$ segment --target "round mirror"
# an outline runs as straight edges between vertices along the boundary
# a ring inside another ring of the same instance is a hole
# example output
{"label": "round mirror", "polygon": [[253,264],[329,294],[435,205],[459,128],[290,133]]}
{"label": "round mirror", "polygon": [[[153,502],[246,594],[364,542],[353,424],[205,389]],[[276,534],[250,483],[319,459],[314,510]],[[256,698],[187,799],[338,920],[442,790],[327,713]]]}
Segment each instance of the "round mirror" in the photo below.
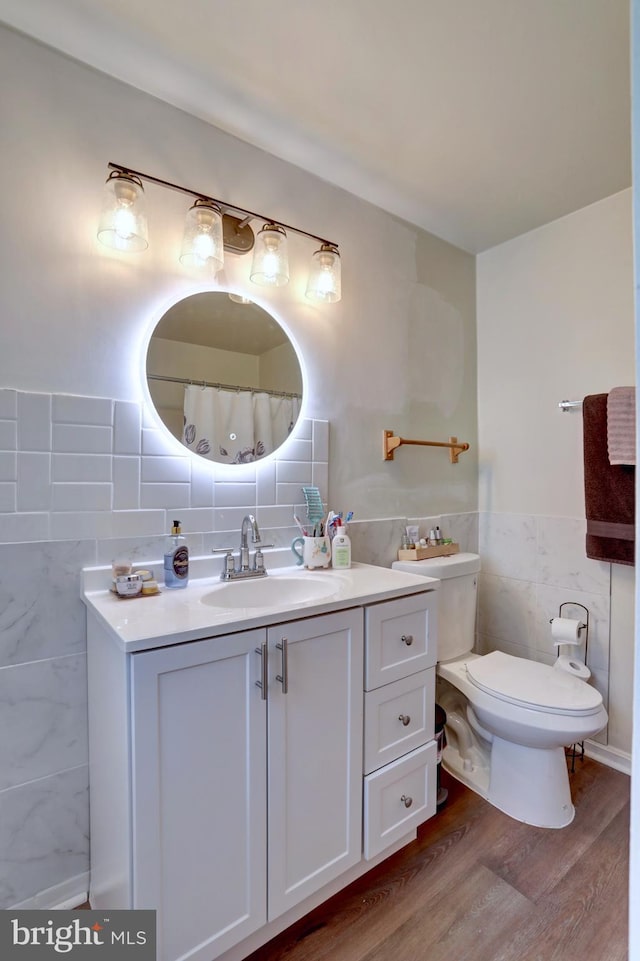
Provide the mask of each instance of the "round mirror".
{"label": "round mirror", "polygon": [[298,418],[302,402],[302,371],[295,348],[280,323],[264,309],[253,302],[246,303],[222,290],[197,292],[177,302],[161,317],[150,338],[146,361],[147,382],[152,402],[164,425],[188,450],[217,463],[242,464],[257,460],[276,451],[289,436]]}

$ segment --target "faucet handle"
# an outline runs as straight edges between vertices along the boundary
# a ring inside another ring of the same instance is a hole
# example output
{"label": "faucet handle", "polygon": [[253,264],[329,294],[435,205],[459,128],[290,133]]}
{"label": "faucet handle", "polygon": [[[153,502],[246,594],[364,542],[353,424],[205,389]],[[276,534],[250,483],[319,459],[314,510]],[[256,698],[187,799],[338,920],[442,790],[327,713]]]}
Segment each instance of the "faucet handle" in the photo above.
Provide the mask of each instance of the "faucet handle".
{"label": "faucet handle", "polygon": [[267,573],[264,566],[264,556],[261,547],[273,547],[273,544],[265,544],[260,547],[256,548],[254,556],[254,562],[253,571]]}
{"label": "faucet handle", "polygon": [[225,580],[235,573],[235,567],[232,548],[221,548],[217,549],[213,549],[210,551],[214,554],[219,553],[225,553],[224,562],[224,567],[220,576],[222,580]]}

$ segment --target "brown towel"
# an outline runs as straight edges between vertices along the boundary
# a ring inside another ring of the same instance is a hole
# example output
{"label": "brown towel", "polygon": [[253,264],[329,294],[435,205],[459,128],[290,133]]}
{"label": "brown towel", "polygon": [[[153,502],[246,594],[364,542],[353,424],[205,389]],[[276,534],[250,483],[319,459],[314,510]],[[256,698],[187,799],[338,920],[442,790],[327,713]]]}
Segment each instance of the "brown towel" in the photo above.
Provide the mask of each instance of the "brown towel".
{"label": "brown towel", "polygon": [[616,387],[609,392],[607,403],[607,429],[609,462],[613,465],[625,464],[630,465],[636,465],[635,424],[635,387]]}
{"label": "brown towel", "polygon": [[585,396],[583,403],[583,428],[585,503],[587,524],[586,545],[587,558],[629,565],[634,565],[635,528],[635,467],[624,465],[611,465],[608,458],[607,441],[607,394]]}

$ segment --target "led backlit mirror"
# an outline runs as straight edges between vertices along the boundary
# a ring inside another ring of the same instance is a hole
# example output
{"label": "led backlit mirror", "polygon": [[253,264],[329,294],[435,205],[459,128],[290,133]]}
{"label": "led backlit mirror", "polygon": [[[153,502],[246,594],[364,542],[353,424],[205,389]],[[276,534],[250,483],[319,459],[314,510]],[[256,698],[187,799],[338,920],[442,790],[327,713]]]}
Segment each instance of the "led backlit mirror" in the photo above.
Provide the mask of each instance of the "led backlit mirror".
{"label": "led backlit mirror", "polygon": [[280,323],[259,305],[234,302],[225,291],[197,292],[174,304],[162,317],[154,329],[148,345],[146,367],[148,388],[157,413],[166,427],[188,450],[216,463],[243,464],[258,460],[277,450],[289,436],[298,418],[302,402],[302,374],[296,351]]}

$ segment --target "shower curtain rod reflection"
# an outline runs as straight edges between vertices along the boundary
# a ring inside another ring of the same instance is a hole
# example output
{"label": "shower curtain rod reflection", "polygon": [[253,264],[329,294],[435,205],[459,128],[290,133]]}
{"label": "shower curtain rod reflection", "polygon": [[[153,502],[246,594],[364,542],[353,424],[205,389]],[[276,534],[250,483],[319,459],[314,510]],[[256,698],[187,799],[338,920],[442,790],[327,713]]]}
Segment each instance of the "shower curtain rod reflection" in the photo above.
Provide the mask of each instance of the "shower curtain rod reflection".
{"label": "shower curtain rod reflection", "polygon": [[226,384],[186,378],[181,378],[164,375],[147,374],[148,379],[175,383],[194,386],[214,388],[239,392],[260,393],[278,397],[301,399],[301,394],[293,392],[278,391],[267,389]]}

